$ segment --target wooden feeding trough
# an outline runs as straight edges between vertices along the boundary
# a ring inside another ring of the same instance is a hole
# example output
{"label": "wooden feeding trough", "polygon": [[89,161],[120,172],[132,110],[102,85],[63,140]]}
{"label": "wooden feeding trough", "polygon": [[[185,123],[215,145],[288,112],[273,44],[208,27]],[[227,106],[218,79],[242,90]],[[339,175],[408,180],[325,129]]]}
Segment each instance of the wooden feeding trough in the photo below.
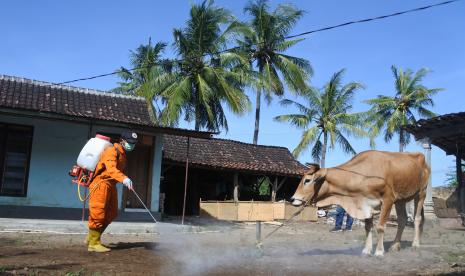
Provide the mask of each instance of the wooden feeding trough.
{"label": "wooden feeding trough", "polygon": [[[262,221],[285,220],[290,218],[302,207],[296,207],[287,202],[254,201],[240,201],[236,202],[232,201],[200,201],[200,216],[207,216],[215,218],[219,220],[240,221]],[[294,219],[298,221],[317,221],[317,213],[316,215],[317,208],[312,206],[306,206],[302,212],[297,215]]]}

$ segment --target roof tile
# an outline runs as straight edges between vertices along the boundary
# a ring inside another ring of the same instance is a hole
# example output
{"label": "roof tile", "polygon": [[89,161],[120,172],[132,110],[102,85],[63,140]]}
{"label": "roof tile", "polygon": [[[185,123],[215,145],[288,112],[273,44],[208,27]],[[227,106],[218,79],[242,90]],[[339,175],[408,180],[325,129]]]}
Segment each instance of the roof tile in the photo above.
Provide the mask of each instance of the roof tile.
{"label": "roof tile", "polygon": [[127,123],[133,123],[141,125],[153,126],[146,103],[145,99],[138,97],[118,95],[96,90],[78,88],[24,79],[25,78],[12,77],[0,75],[0,107],[31,110],[34,111],[43,111],[58,114],[112,121]]}
{"label": "roof tile", "polygon": [[[219,139],[208,139],[190,138],[189,163],[201,167],[205,167],[246,171],[257,173],[282,175],[300,177],[307,168],[294,158],[288,149],[283,147],[256,145],[229,140]],[[183,137],[168,135],[164,135],[164,152],[163,159],[180,163],[186,162],[187,138]]]}

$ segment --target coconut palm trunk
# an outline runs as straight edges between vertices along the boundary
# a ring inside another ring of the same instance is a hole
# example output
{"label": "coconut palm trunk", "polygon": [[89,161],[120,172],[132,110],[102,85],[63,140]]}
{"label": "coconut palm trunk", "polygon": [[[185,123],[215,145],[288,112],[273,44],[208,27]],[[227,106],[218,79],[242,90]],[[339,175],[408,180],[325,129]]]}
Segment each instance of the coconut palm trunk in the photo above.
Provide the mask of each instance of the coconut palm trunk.
{"label": "coconut palm trunk", "polygon": [[399,140],[399,152],[403,152],[404,146],[403,136],[404,134],[403,132],[405,131],[401,130],[400,129]]}
{"label": "coconut palm trunk", "polygon": [[325,168],[325,163],[327,147],[327,142],[328,136],[326,131],[323,131],[323,138],[322,149],[322,153],[321,157],[320,166],[321,168]]}
{"label": "coconut palm trunk", "polygon": [[258,142],[259,124],[260,120],[261,99],[261,90],[259,87],[256,92],[256,101],[255,120],[255,127],[254,131],[253,144],[255,144],[255,146]]}
{"label": "coconut palm trunk", "polygon": [[192,86],[194,87],[196,91],[195,96],[195,108],[194,112],[195,120],[195,131],[199,131],[200,129],[201,118],[200,109],[200,102],[199,97],[200,89],[199,84],[198,82],[194,82],[196,83]]}

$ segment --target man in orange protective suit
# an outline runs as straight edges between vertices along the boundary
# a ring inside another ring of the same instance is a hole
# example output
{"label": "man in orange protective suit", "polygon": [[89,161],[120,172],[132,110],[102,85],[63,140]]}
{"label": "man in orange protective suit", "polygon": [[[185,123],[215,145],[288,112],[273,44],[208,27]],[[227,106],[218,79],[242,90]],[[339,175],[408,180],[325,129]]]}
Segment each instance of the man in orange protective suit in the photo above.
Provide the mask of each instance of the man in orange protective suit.
{"label": "man in orange protective suit", "polygon": [[118,201],[116,184],[121,183],[131,190],[133,189],[132,181],[123,173],[126,165],[126,153],[134,149],[138,137],[136,133],[132,132],[126,132],[121,135],[120,143],[116,143],[111,147],[105,148],[96,167],[94,178],[89,187],[91,193],[89,199],[89,218],[88,223],[89,229],[89,233],[86,239],[89,252],[107,252],[111,250],[101,244],[101,235],[108,225],[116,218],[118,210]]}

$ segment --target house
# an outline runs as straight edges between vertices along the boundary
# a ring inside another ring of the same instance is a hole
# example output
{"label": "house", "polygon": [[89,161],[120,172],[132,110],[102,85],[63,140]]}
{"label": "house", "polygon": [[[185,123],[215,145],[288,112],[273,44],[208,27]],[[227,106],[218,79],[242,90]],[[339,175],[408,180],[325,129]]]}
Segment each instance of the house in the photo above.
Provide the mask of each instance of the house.
{"label": "house", "polygon": [[[84,204],[78,200],[76,185],[72,184],[68,172],[75,163],[81,149],[88,139],[99,133],[117,139],[122,131],[130,129],[139,133],[140,141],[135,150],[128,154],[128,163],[127,174],[132,178],[137,192],[152,212],[159,212],[159,194],[163,141],[163,134],[191,137],[210,138],[211,133],[156,126],[151,119],[148,106],[144,98],[139,97],[119,95],[101,91],[61,85],[10,76],[0,75],[0,216],[19,216],[24,213],[32,212],[38,216],[73,214],[79,214]],[[132,193],[118,185],[119,193],[119,208],[125,210],[138,209],[142,207]]]}
{"label": "house", "polygon": [[[430,161],[431,143],[444,151],[448,155],[454,155],[456,158],[456,171],[457,183],[459,183],[457,190],[453,195],[458,195],[458,200],[452,200],[458,202],[457,207],[457,212],[453,212],[450,210],[443,213],[456,217],[457,213],[458,212],[462,220],[462,223],[465,227],[465,184],[464,175],[462,172],[462,163],[465,158],[465,112],[446,114],[428,119],[419,120],[416,124],[407,126],[405,130],[414,135],[416,140],[422,141],[423,146],[427,151],[427,160]],[[427,194],[427,198],[425,202],[426,208],[429,200],[432,202],[432,198],[431,183],[429,183]],[[438,216],[442,216],[442,214],[438,214]]]}
{"label": "house", "polygon": [[[169,135],[164,135],[164,149],[163,154],[161,192],[164,203],[163,207],[166,214],[173,215],[181,215],[184,198],[186,162],[188,158],[188,178],[186,198],[186,214],[196,216],[199,212],[199,200],[260,200],[273,201],[283,199],[289,199],[293,194],[306,168],[294,158],[287,148],[274,146],[255,145],[236,141],[220,139],[204,139],[192,138]],[[256,191],[265,183],[265,192],[261,195]]]}

